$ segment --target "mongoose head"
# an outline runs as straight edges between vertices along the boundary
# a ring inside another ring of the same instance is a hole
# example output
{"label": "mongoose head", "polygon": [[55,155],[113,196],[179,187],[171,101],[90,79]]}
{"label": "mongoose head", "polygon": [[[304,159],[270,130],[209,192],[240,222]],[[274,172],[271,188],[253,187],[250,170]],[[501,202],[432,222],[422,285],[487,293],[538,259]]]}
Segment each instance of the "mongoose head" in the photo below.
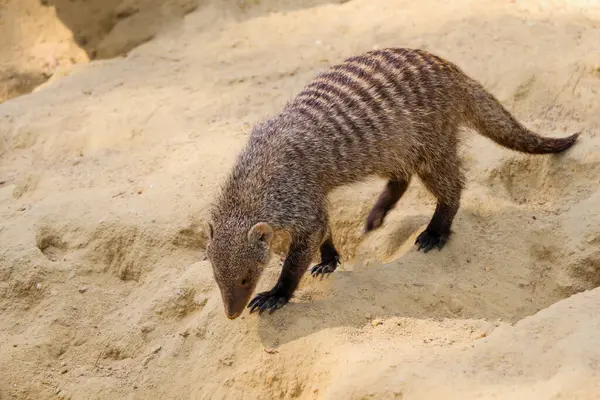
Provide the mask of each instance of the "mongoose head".
{"label": "mongoose head", "polygon": [[207,247],[207,256],[212,265],[214,277],[219,288],[227,317],[234,320],[242,313],[248,302],[265,267],[269,263],[271,241],[274,235],[274,230],[268,223],[260,222],[252,224],[238,223],[226,223],[208,224],[208,231],[209,239]]}

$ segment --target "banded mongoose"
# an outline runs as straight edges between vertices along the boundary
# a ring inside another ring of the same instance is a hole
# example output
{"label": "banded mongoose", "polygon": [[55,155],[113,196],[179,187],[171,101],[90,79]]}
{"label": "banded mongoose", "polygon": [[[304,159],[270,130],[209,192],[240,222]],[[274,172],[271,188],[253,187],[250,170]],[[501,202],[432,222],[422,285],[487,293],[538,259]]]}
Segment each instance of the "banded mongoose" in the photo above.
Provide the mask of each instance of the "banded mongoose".
{"label": "banded mongoose", "polygon": [[[418,250],[442,249],[451,232],[451,226],[458,209],[465,181],[457,151],[459,126],[469,127],[506,148],[530,154],[558,153],[575,144],[578,134],[562,138],[542,137],[523,126],[480,84],[466,75],[454,64],[424,50],[388,48],[370,51],[350,58],[323,71],[275,116],[254,126],[246,146],[240,154],[211,211],[207,252],[222,298],[226,314],[231,319],[237,318],[248,304],[251,312],[269,309],[271,313],[288,302],[315,255],[320,251],[322,261],[310,270],[314,276],[334,272],[339,262],[339,254],[334,245],[328,220],[327,197],[332,189],[374,176],[386,178],[387,184],[367,218],[365,232],[379,228],[387,215],[405,192],[414,173],[437,199],[435,211],[427,227],[417,238]],[[269,262],[271,241],[276,230],[290,233],[290,247],[277,283],[270,291],[259,293],[248,303],[264,267]]]}

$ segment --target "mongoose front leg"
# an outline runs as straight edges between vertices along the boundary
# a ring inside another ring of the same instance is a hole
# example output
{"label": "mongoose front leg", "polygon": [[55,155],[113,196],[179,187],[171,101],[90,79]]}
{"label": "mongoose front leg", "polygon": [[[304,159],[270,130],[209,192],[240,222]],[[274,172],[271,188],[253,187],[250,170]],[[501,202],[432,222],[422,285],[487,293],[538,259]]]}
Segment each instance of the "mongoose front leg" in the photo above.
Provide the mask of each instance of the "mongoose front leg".
{"label": "mongoose front leg", "polygon": [[320,248],[321,258],[321,262],[313,267],[310,274],[314,277],[320,275],[324,276],[331,273],[335,271],[337,267],[340,262],[340,256],[338,252],[333,244],[333,240],[331,234],[329,234],[326,240],[321,244]]}
{"label": "mongoose front leg", "polygon": [[410,178],[407,179],[403,178],[398,178],[394,179],[391,179],[387,182],[386,187],[379,197],[376,203],[367,218],[367,220],[365,232],[369,232],[379,228],[383,223],[385,217],[388,213],[397,203],[405,192],[410,182]]}
{"label": "mongoose front leg", "polygon": [[271,290],[257,294],[250,302],[247,307],[250,308],[250,313],[258,310],[260,314],[268,308],[271,313],[287,304],[293,293],[296,289],[302,277],[310,265],[312,259],[317,248],[318,241],[307,239],[293,239],[289,251],[277,283]]}

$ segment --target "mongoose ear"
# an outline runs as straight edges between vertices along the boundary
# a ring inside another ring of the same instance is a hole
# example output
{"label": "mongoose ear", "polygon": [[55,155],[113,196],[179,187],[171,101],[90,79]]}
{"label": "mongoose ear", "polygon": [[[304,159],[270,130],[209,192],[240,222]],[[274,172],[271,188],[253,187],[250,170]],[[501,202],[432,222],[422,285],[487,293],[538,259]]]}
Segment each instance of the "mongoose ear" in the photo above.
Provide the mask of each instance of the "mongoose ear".
{"label": "mongoose ear", "polygon": [[269,245],[274,235],[274,231],[272,227],[267,223],[263,222],[259,222],[250,229],[248,233],[248,240],[251,242],[256,242],[261,241]]}

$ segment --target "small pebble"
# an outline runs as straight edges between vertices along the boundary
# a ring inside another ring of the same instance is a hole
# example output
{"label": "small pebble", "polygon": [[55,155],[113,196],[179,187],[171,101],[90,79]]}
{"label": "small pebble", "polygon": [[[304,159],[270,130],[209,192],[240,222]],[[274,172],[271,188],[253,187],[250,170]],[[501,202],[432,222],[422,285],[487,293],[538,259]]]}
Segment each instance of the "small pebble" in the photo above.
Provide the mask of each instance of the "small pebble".
{"label": "small pebble", "polygon": [[88,288],[84,286],[85,287],[81,287],[77,290],[81,293],[83,293],[87,292]]}
{"label": "small pebble", "polygon": [[448,304],[450,311],[456,314],[460,313],[462,311],[463,307],[462,303],[457,299],[455,298],[451,298]]}
{"label": "small pebble", "polygon": [[374,319],[371,323],[372,326],[375,327],[379,325],[383,325],[383,321],[380,319]]}

